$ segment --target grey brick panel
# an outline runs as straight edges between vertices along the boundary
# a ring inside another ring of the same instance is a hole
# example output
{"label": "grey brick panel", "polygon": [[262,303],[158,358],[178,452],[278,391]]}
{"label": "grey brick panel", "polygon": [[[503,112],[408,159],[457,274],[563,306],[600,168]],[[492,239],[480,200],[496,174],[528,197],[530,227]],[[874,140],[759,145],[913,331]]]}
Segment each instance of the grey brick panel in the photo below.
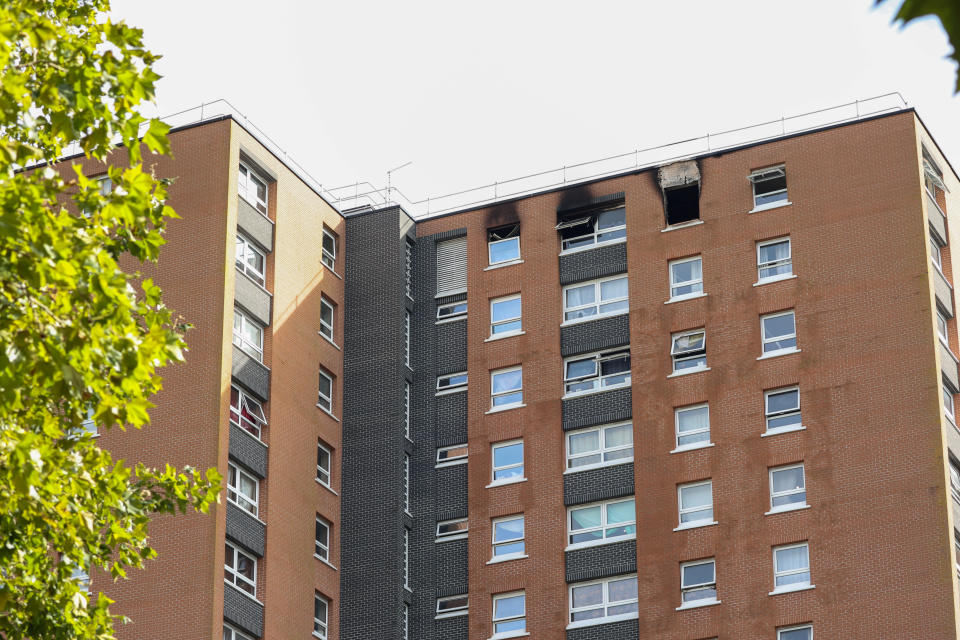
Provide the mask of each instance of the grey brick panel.
{"label": "grey brick panel", "polygon": [[568,630],[566,633],[566,640],[638,640],[639,632],[639,627],[638,620],[635,619]]}
{"label": "grey brick panel", "polygon": [[467,321],[457,321],[436,325],[436,332],[437,374],[442,375],[465,371],[467,367]]}
{"label": "grey brick panel", "polygon": [[232,375],[244,387],[263,402],[269,400],[270,380],[270,370],[261,363],[253,359],[235,345],[232,345]]}
{"label": "grey brick panel", "polygon": [[934,288],[937,301],[941,307],[945,310],[950,317],[954,317],[953,295],[952,288],[944,276],[937,269],[931,269],[930,272],[934,280]]}
{"label": "grey brick panel", "polygon": [[224,618],[230,623],[241,630],[260,638],[263,632],[263,606],[254,601],[229,584],[224,583]]}
{"label": "grey brick panel", "polygon": [[[434,543],[434,552],[431,564],[436,574],[436,590],[438,594],[451,595],[467,593],[468,587],[468,539]],[[435,602],[432,606],[435,612]]]}
{"label": "grey brick panel", "polygon": [[[587,212],[593,210],[614,207],[619,204],[623,204],[625,200],[625,192],[621,191],[605,195],[586,198],[574,198],[572,201],[561,204],[557,211],[558,215],[566,218],[571,216],[578,212]],[[572,194],[568,191],[566,195]]]}
{"label": "grey brick panel", "polygon": [[560,256],[559,261],[560,280],[561,286],[587,280],[627,273],[627,252],[625,243],[618,243]]}
{"label": "grey brick panel", "polygon": [[459,392],[435,397],[436,413],[435,422],[436,426],[437,446],[449,446],[467,442],[467,392]]}
{"label": "grey brick panel", "polygon": [[238,230],[250,239],[262,247],[267,252],[273,251],[273,239],[274,225],[243,198],[238,196]]}
{"label": "grey brick panel", "polygon": [[265,550],[265,524],[232,503],[227,502],[226,527],[226,537],[258,557],[263,557]]}
{"label": "grey brick panel", "polygon": [[435,621],[436,634],[436,638],[444,640],[468,640],[469,636],[469,615],[464,615],[450,618],[446,618]]}
{"label": "grey brick panel", "polygon": [[619,389],[586,395],[569,399],[562,401],[562,422],[564,430],[568,430],[631,419],[632,413],[631,387],[626,387]]}
{"label": "grey brick panel", "polygon": [[230,427],[229,456],[261,479],[266,478],[267,472],[267,446],[241,428],[231,423]]}
{"label": "grey brick panel", "polygon": [[265,326],[269,326],[271,321],[271,311],[272,299],[266,290],[256,284],[244,274],[237,272],[235,282],[235,302],[251,315],[253,319]]}
{"label": "grey brick panel", "polygon": [[468,512],[468,465],[462,464],[436,469],[437,519],[439,521],[462,517],[466,517]]}
{"label": "grey brick panel", "polygon": [[566,576],[566,582],[571,583],[580,582],[618,575],[629,574],[636,572],[636,540],[627,540],[621,542],[591,547],[565,552]]}
{"label": "grey brick panel", "polygon": [[568,474],[564,475],[564,504],[567,506],[633,495],[635,491],[634,484],[634,463],[621,464]]}
{"label": "grey brick panel", "polygon": [[571,325],[561,328],[561,355],[565,357],[629,345],[630,340],[629,329],[629,314],[615,316]]}

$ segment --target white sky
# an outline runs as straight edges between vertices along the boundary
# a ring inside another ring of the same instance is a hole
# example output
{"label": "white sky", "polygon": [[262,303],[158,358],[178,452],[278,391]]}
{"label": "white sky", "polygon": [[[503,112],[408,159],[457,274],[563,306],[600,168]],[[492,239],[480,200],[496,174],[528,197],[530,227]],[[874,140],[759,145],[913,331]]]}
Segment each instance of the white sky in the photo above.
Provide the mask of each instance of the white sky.
{"label": "white sky", "polygon": [[683,2],[526,0],[508,2],[404,1],[180,0],[113,0],[113,15],[144,29],[147,46],[164,57],[155,68],[163,75],[152,115],[165,115],[220,98],[229,100],[327,188],[365,180],[384,186],[388,169],[414,161],[394,175],[393,184],[414,200],[548,169],[898,91],[919,113],[955,167],[960,169],[960,97],[954,97],[955,65],[946,57],[951,48],[938,22],[924,19],[901,30],[890,25],[897,0],[873,11],[873,0],[809,0],[804,2],[687,0]]}

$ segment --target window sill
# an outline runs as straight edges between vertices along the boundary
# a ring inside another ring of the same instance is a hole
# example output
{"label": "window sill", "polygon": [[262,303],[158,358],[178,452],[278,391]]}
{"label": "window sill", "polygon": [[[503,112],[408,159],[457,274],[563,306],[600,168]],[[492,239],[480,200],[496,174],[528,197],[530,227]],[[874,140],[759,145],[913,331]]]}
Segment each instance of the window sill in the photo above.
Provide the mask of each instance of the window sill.
{"label": "window sill", "polygon": [[342,276],[339,274],[332,268],[321,262],[321,265],[323,268],[331,273],[339,279],[343,280]]}
{"label": "window sill", "polygon": [[438,544],[457,540],[466,539],[468,538],[468,532],[463,532],[465,533],[435,538],[435,543]]}
{"label": "window sill", "polygon": [[315,482],[319,485],[323,487],[334,495],[339,497],[339,494],[328,485],[324,483],[318,479],[315,478]]}
{"label": "window sill", "polygon": [[693,368],[679,371],[675,371],[671,374],[666,377],[668,378],[673,378],[708,371],[712,369],[709,367],[701,367],[699,368]]}
{"label": "window sill", "polygon": [[495,634],[487,640],[504,640],[510,638],[514,638],[531,636],[529,632],[524,631],[522,632],[512,632],[501,634]]}
{"label": "window sill", "polygon": [[485,415],[488,415],[502,412],[514,409],[522,408],[528,406],[524,403],[520,403],[518,404],[513,404],[495,407],[485,412]]}
{"label": "window sill", "polygon": [[324,334],[322,332],[318,331],[317,333],[326,341],[329,343],[338,350],[342,350],[335,342]]}
{"label": "window sill", "polygon": [[788,201],[782,201],[764,205],[756,206],[751,210],[746,213],[750,214],[760,212],[792,205],[792,202]]}
{"label": "window sill", "polygon": [[803,591],[815,589],[815,585],[803,585],[790,588],[786,587],[774,590],[768,593],[768,596],[778,595]]}
{"label": "window sill", "polygon": [[669,452],[671,454],[679,453],[714,447],[716,443],[709,442],[704,443],[699,443],[677,447]]}
{"label": "window sill", "polygon": [[700,219],[690,221],[666,226],[664,229],[660,229],[661,233],[682,229],[691,227],[703,224],[703,219]]}
{"label": "window sill", "polygon": [[313,554],[314,558],[315,558],[324,564],[328,566],[334,570],[338,570],[336,566],[335,566],[327,560],[316,554]]}
{"label": "window sill", "polygon": [[606,314],[602,314],[573,319],[574,320],[565,320],[560,325],[561,328],[586,322],[624,315],[629,314],[629,309],[619,312]]}
{"label": "window sill", "polygon": [[603,618],[586,620],[571,623],[566,626],[566,630],[612,623],[625,620],[638,619],[638,613],[629,613],[620,615],[608,616]]}
{"label": "window sill", "polygon": [[467,314],[457,316],[448,318],[437,319],[435,322],[435,325],[445,324],[459,321],[463,321],[467,319]]}
{"label": "window sill", "polygon": [[501,268],[512,266],[517,264],[521,264],[525,261],[521,258],[498,263],[492,264],[488,266],[483,269],[485,271],[489,271]]}
{"label": "window sill", "polygon": [[694,522],[684,523],[677,527],[673,529],[674,532],[687,530],[707,527],[719,524],[717,521],[696,521]]}
{"label": "window sill", "polygon": [[636,534],[631,534],[629,535],[616,537],[611,539],[605,539],[567,545],[564,549],[565,552],[613,544],[624,541],[635,540],[636,538]]}
{"label": "window sill", "polygon": [[810,504],[802,504],[804,505],[791,506],[775,508],[768,511],[763,514],[766,516],[796,511],[805,510],[810,508]]}
{"label": "window sill", "polygon": [[762,356],[755,358],[759,361],[769,359],[801,352],[802,350],[798,348],[788,349],[775,351],[763,354]]}
{"label": "window sill", "polygon": [[567,250],[563,250],[557,255],[564,256],[584,252],[606,246],[618,244],[625,244],[627,239],[625,238],[618,238],[618,239],[607,241],[600,243],[595,243],[590,245]]}
{"label": "window sill", "polygon": [[439,614],[435,615],[435,620],[440,620],[450,618],[459,617],[463,616],[468,615],[469,611],[467,609],[462,611],[457,611]]}
{"label": "window sill", "polygon": [[621,464],[633,463],[634,459],[632,457],[624,459],[619,459],[613,462],[605,463],[599,463],[568,468],[563,473],[563,475],[567,475],[579,472],[620,465]]}
{"label": "window sill", "polygon": [[457,465],[466,464],[469,458],[465,457],[463,459],[459,459],[455,460],[436,463],[434,468],[436,469],[448,467]]}
{"label": "window sill", "polygon": [[665,305],[690,300],[706,297],[708,295],[705,293],[699,293],[683,296],[670,298],[670,299],[664,302]]}
{"label": "window sill", "polygon": [[763,279],[758,281],[751,286],[757,287],[772,283],[784,281],[797,278],[797,274],[789,274],[791,275],[786,275],[768,278]]}
{"label": "window sill", "polygon": [[768,430],[761,434],[761,437],[769,437],[778,435],[788,433],[806,430],[806,426],[801,425],[794,426],[780,429],[772,430]]}
{"label": "window sill", "polygon": [[335,416],[332,412],[324,407],[318,403],[315,406],[339,423],[340,419]]}
{"label": "window sill", "polygon": [[487,565],[497,564],[514,560],[525,559],[529,557],[526,553],[522,554],[513,554],[500,557],[496,557],[490,560],[485,563]]}
{"label": "window sill", "polygon": [[491,336],[484,340],[484,342],[490,342],[512,337],[516,336],[525,335],[526,331],[521,330],[520,331],[508,332],[500,334],[496,334]]}
{"label": "window sill", "polygon": [[689,603],[686,603],[675,609],[678,611],[700,608],[721,604],[721,600],[706,600],[704,601],[697,601]]}
{"label": "window sill", "polygon": [[569,399],[582,397],[624,388],[630,388],[631,385],[628,381],[627,383],[590,390],[568,393],[561,397],[561,400],[565,400]]}
{"label": "window sill", "polygon": [[435,393],[435,396],[439,397],[440,396],[447,395],[464,392],[468,389],[465,385],[462,387],[442,390]]}
{"label": "window sill", "polygon": [[521,483],[527,481],[527,478],[523,477],[524,478],[506,480],[497,482],[492,482],[484,487],[488,489],[498,487]]}

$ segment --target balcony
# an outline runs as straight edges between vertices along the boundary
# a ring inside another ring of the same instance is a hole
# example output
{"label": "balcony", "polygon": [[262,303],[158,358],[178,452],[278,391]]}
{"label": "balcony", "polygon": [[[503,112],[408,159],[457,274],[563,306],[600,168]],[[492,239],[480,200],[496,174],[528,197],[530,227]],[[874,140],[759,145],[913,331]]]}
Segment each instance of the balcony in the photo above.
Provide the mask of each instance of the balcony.
{"label": "balcony", "polygon": [[938,236],[941,244],[946,245],[948,241],[946,227],[946,216],[929,191],[926,191],[927,207],[929,222],[933,233]]}
{"label": "balcony", "polygon": [[952,299],[952,287],[942,272],[934,265],[932,271],[934,282],[935,295],[938,303],[951,317],[955,314]]}
{"label": "balcony", "polygon": [[956,389],[960,388],[960,375],[958,375],[958,363],[957,359],[946,345],[941,341],[939,345],[940,351],[940,358],[943,377]]}

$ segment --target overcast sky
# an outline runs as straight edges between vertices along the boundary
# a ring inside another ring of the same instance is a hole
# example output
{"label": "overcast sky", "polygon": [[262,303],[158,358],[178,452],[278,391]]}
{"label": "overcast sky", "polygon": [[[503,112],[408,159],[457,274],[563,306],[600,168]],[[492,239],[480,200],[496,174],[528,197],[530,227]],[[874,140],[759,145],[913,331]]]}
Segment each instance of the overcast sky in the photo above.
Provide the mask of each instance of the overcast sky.
{"label": "overcast sky", "polygon": [[327,187],[366,180],[383,186],[388,169],[413,161],[393,176],[393,184],[414,200],[504,179],[897,91],[917,110],[955,167],[960,168],[960,98],[954,97],[955,65],[946,58],[951,48],[938,22],[926,19],[902,29],[890,26],[896,0],[873,11],[873,0],[809,0],[804,2],[688,0],[684,2],[523,0],[468,3],[449,1],[318,2],[222,0],[113,0],[113,15],[144,29],[147,46],[164,57],[155,68],[163,75],[152,115],[164,115],[220,98],[227,99]]}

